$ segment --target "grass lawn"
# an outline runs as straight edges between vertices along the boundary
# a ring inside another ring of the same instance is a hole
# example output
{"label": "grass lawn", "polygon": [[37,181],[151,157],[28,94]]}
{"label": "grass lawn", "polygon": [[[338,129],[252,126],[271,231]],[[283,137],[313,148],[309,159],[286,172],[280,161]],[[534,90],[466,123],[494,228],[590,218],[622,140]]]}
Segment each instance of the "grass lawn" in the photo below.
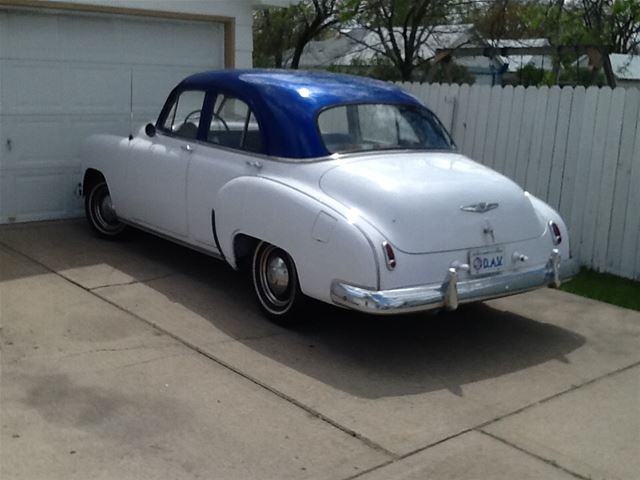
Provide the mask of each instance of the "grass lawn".
{"label": "grass lawn", "polygon": [[580,273],[570,281],[562,285],[562,290],[608,303],[635,310],[640,311],[640,282],[626,279],[609,274],[601,273],[586,269],[582,269]]}

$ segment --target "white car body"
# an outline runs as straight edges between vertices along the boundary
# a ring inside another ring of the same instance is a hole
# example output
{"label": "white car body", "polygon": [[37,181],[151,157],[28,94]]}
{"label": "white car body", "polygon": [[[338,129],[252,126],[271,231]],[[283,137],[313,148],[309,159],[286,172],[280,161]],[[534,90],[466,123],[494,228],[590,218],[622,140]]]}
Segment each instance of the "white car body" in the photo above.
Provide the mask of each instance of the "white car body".
{"label": "white car body", "polygon": [[[139,227],[219,258],[236,268],[244,237],[266,242],[285,250],[295,261],[301,291],[306,295],[325,302],[370,313],[403,313],[442,308],[455,309],[458,304],[503,296],[550,285],[558,286],[561,280],[575,273],[576,265],[571,258],[567,228],[557,212],[503,176],[455,152],[403,151],[380,151],[333,155],[301,161],[229,149],[205,142],[162,134],[149,137],[143,129],[131,139],[107,135],[91,136],[82,150],[84,172],[99,172],[108,184],[113,208],[122,222]],[[494,248],[500,249],[503,263],[496,274],[475,276],[469,255]],[[392,267],[384,247],[389,243],[396,262]],[[551,226],[553,221],[561,233],[560,244]]]}

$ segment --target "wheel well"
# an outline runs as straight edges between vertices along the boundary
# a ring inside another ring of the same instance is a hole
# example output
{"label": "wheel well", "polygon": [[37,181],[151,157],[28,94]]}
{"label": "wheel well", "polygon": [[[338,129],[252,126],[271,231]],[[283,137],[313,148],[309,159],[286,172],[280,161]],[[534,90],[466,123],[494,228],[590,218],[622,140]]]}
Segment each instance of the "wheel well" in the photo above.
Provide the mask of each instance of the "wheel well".
{"label": "wheel well", "polygon": [[93,187],[97,184],[106,180],[100,171],[93,169],[87,169],[84,176],[82,190],[85,197],[89,191],[90,192]]}
{"label": "wheel well", "polygon": [[235,236],[233,244],[234,254],[236,266],[241,270],[245,270],[249,268],[251,264],[251,259],[256,247],[260,243],[259,239],[243,234],[239,234]]}

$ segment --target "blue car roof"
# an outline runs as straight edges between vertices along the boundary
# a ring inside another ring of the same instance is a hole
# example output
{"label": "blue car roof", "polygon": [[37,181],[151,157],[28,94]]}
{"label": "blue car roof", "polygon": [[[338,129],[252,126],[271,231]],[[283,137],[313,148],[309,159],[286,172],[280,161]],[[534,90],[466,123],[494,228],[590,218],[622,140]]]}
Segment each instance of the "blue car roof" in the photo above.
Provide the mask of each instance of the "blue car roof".
{"label": "blue car roof", "polygon": [[291,70],[255,70],[227,70],[203,72],[187,77],[178,85],[177,89],[195,89],[210,90],[234,96],[249,104],[260,125],[267,154],[287,158],[312,158],[325,156],[329,153],[321,140],[316,124],[317,113],[327,107],[349,103],[396,103],[422,105],[416,98],[391,84],[367,78],[340,74]]}

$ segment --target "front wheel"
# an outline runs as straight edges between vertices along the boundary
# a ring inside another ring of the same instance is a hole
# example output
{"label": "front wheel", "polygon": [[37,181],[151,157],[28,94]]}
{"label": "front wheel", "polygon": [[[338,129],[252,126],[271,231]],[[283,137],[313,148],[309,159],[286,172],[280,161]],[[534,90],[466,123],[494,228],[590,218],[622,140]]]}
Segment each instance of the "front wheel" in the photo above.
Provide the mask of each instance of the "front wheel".
{"label": "front wheel", "polygon": [[125,224],[120,222],[112,205],[110,194],[106,182],[103,181],[94,185],[87,194],[85,200],[85,211],[87,219],[91,227],[100,237],[113,239],[123,236],[127,228]]}
{"label": "front wheel", "polygon": [[290,326],[301,321],[300,312],[303,306],[305,298],[299,287],[299,283],[296,268],[292,258],[287,252],[275,246],[265,242],[261,242],[254,252],[252,264],[252,275],[254,290],[261,310],[274,322],[283,325]]}

